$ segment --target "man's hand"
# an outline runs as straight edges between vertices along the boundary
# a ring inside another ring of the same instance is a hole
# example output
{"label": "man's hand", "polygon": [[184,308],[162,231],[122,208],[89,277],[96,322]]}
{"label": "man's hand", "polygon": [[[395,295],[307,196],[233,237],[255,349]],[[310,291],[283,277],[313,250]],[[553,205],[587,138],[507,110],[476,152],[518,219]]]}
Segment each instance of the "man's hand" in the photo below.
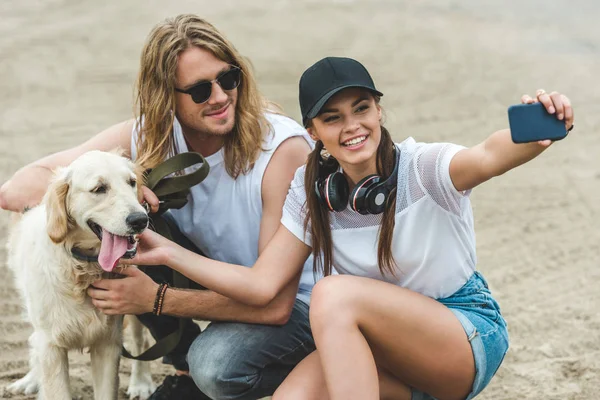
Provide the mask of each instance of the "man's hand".
{"label": "man's hand", "polygon": [[52,176],[52,172],[50,169],[40,165],[31,165],[21,169],[9,180],[3,183],[0,187],[0,208],[6,210],[20,213],[29,208],[33,208],[40,203],[46,191]]}
{"label": "man's hand", "polygon": [[145,202],[149,207],[149,211],[153,213],[157,212],[159,208],[159,200],[155,193],[147,187],[146,186],[142,186],[141,190],[143,198],[143,202]]}
{"label": "man's hand", "polygon": [[103,279],[95,282],[88,288],[87,293],[92,299],[92,304],[105,314],[110,315],[140,314],[152,312],[156,293],[159,285],[135,266],[130,266],[119,272],[126,277],[122,279]]}

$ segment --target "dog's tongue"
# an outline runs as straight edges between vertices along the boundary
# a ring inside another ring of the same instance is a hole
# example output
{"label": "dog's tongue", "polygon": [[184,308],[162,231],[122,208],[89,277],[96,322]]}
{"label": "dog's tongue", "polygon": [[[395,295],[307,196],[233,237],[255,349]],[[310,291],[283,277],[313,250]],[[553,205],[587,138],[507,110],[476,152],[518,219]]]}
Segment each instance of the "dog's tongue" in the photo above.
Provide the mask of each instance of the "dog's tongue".
{"label": "dog's tongue", "polygon": [[127,251],[128,241],[126,237],[115,235],[103,229],[101,247],[98,259],[99,263],[103,270],[111,273],[117,262]]}

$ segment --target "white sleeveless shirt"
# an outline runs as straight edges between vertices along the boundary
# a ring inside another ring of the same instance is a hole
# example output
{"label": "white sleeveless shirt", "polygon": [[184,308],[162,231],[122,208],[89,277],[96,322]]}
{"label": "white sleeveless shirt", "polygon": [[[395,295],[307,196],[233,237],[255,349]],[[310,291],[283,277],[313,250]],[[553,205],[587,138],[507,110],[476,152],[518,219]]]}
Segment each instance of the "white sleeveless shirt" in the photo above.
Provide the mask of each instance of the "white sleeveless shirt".
{"label": "white sleeveless shirt", "polygon": [[[460,192],[455,189],[449,174],[449,167],[452,157],[464,147],[450,144],[432,144],[416,143],[411,137],[397,145],[400,152],[396,200],[395,221],[392,242],[392,254],[397,265],[396,276],[381,274],[377,263],[377,248],[382,215],[362,215],[347,207],[344,211],[329,213],[332,232],[332,266],[341,274],[350,274],[386,281],[415,291],[435,299],[450,296],[464,285],[474,272],[476,265],[476,249],[472,210],[468,192]],[[282,218],[283,225],[299,239],[311,246],[310,231],[304,234],[303,223],[306,212],[306,194],[304,184],[305,166],[298,168],[286,200]]]}
{"label": "white sleeveless shirt", "polygon": [[[192,188],[186,205],[180,209],[169,210],[179,229],[188,238],[209,258],[229,263],[252,267],[258,258],[258,244],[262,211],[262,182],[265,170],[274,152],[283,141],[294,136],[303,136],[312,148],[314,144],[304,128],[290,118],[276,114],[267,113],[266,117],[273,129],[264,139],[263,148],[252,170],[233,179],[225,170],[223,149],[205,158],[211,169],[205,180]],[[315,281],[313,274],[312,256],[305,263],[301,279],[297,298],[308,304]],[[179,122],[175,119],[173,127],[176,154],[189,151]],[[138,138],[137,123],[132,133],[131,152],[133,160],[136,156],[136,145]]]}

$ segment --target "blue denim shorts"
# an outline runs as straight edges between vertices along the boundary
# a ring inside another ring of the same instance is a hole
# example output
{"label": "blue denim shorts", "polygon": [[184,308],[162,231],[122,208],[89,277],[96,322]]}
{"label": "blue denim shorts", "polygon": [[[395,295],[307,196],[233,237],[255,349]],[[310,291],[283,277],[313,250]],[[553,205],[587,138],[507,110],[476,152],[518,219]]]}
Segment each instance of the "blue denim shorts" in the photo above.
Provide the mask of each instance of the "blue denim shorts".
{"label": "blue denim shorts", "polygon": [[[480,393],[489,383],[501,364],[508,349],[509,343],[507,324],[501,315],[499,305],[492,297],[486,281],[479,272],[475,272],[462,288],[447,298],[438,299],[439,302],[447,306],[458,318],[464,329],[472,348],[476,372],[471,393],[467,396],[467,400],[471,399]],[[431,400],[436,398],[413,389],[412,400]]]}

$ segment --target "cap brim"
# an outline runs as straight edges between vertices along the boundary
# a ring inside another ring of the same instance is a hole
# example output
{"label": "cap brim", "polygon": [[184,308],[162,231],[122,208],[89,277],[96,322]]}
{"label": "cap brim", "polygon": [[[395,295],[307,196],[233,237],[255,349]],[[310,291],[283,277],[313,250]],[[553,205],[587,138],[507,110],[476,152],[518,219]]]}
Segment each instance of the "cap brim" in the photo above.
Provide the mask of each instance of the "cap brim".
{"label": "cap brim", "polygon": [[362,88],[366,89],[380,97],[384,95],[379,91],[375,90],[371,87],[363,85],[352,85],[347,85],[336,88],[327,93],[310,109],[305,118],[304,125],[311,119],[317,116],[320,112],[323,107],[327,102],[330,98],[342,90],[349,88]]}

